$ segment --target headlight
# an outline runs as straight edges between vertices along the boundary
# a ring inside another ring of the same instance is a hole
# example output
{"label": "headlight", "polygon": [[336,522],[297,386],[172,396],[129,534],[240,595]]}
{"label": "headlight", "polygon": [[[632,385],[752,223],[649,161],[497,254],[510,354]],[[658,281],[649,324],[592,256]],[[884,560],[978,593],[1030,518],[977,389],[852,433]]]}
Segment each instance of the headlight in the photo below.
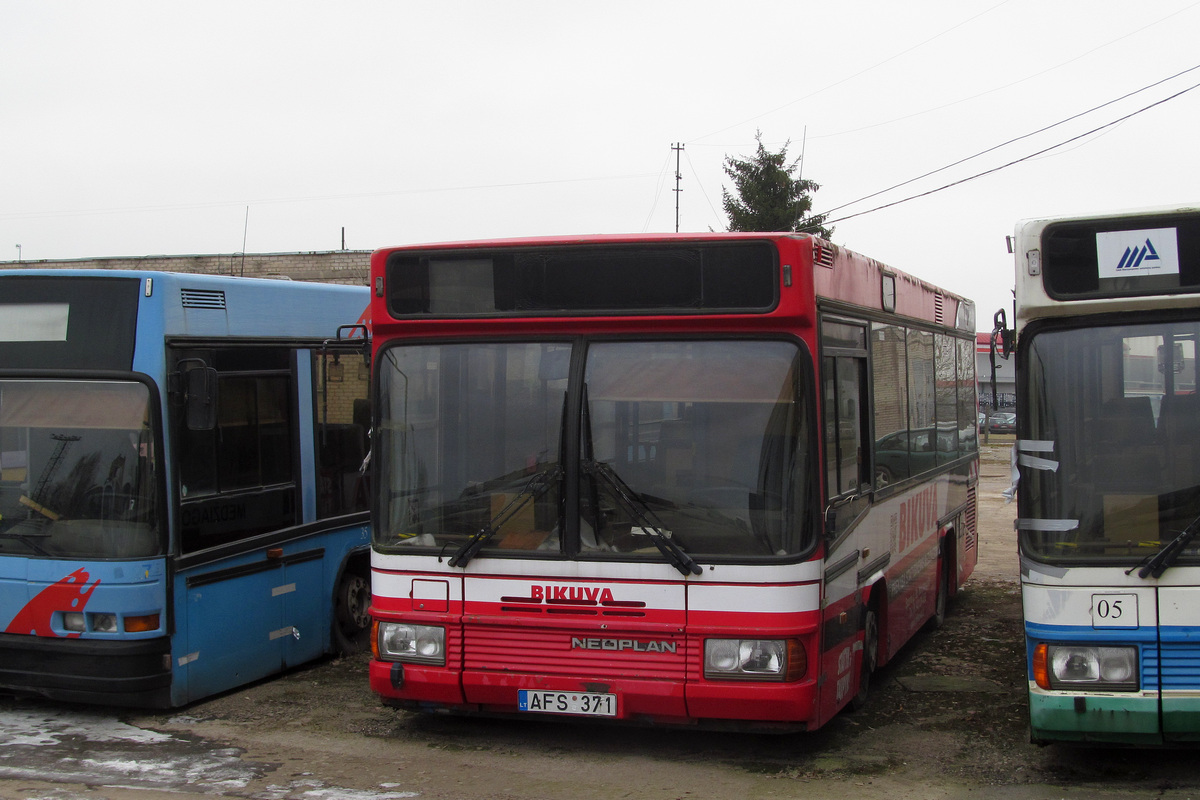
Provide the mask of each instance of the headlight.
{"label": "headlight", "polygon": [[441,665],[445,665],[445,629],[440,627],[381,621],[378,626],[378,636],[377,641],[380,660],[384,660]]}
{"label": "headlight", "polygon": [[705,643],[705,676],[709,678],[768,680],[796,680],[806,672],[806,655],[799,641],[792,640],[714,639],[707,639]]}
{"label": "headlight", "polygon": [[70,632],[81,633],[87,631],[98,633],[118,633],[117,615],[110,613],[88,613],[85,620],[85,614],[81,612],[63,612],[63,627]]}
{"label": "headlight", "polygon": [[1034,652],[1034,680],[1042,689],[1088,689],[1106,691],[1135,691],[1139,689],[1139,679],[1137,647],[1126,647],[1038,644]]}

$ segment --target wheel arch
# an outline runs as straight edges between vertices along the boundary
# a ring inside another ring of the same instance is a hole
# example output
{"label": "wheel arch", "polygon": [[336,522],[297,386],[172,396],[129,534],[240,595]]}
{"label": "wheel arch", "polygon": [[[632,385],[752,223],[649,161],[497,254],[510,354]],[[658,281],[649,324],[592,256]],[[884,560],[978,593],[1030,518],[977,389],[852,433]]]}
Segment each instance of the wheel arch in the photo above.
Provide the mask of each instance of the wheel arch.
{"label": "wheel arch", "polygon": [[[368,544],[350,548],[343,557],[332,584],[331,609],[331,649],[334,654],[349,655],[364,650],[369,643],[370,620],[367,615],[365,625],[351,625],[351,618],[361,620],[369,609],[371,580],[370,567],[371,548]],[[363,595],[363,582],[365,582],[365,599]],[[362,609],[364,598],[367,607]]]}

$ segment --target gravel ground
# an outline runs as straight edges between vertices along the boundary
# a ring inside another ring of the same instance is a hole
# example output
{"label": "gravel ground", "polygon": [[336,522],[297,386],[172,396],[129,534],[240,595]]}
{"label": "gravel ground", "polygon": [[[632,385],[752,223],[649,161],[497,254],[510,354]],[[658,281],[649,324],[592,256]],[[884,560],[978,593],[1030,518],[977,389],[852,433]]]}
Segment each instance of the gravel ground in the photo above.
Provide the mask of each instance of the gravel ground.
{"label": "gravel ground", "polygon": [[[1189,752],[1032,746],[1028,740],[1021,616],[1012,505],[1004,504],[1011,436],[985,446],[980,485],[980,562],[975,574],[952,602],[944,625],[917,637],[876,676],[867,708],[841,715],[816,734],[754,735],[559,723],[545,720],[482,720],[412,714],[384,708],[366,687],[366,657],[326,661],[166,715],[120,715],[127,723],[236,751],[262,778],[236,790],[197,789],[211,795],[278,800],[427,798],[690,798],[713,797],[901,798],[984,797],[1027,800],[1063,797],[1200,797],[1200,771]],[[144,798],[158,795],[110,788],[36,794],[37,786],[0,783],[0,797]]]}

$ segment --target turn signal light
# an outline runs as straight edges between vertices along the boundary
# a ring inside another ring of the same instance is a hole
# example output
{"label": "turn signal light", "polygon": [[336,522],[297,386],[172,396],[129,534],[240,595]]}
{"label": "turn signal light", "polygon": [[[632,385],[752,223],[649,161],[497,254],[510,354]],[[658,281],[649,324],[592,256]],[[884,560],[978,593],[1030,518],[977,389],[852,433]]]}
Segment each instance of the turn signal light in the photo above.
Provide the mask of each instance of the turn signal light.
{"label": "turn signal light", "polygon": [[124,628],[127,633],[135,633],[157,631],[160,626],[160,615],[156,613],[144,615],[124,617]]}
{"label": "turn signal light", "polygon": [[807,674],[807,654],[801,641],[796,639],[790,639],[788,642],[788,663],[785,681],[796,681],[801,679]]}
{"label": "turn signal light", "polygon": [[1041,643],[1035,646],[1033,654],[1033,677],[1037,686],[1048,691],[1051,688],[1049,676],[1048,663],[1048,645],[1045,643]]}

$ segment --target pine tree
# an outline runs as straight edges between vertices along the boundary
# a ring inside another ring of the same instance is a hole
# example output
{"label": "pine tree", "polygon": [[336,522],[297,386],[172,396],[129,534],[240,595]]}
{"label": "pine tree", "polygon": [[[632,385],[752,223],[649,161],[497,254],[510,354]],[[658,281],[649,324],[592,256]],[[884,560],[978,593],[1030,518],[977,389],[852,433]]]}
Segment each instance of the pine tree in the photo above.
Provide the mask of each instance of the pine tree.
{"label": "pine tree", "polygon": [[724,171],[733,182],[736,195],[723,187],[723,207],[728,218],[730,231],[790,231],[811,233],[826,239],[832,238],[833,230],[823,227],[827,215],[811,216],[812,194],[821,187],[815,181],[792,177],[800,165],[800,159],[787,163],[788,140],[778,153],[767,151],[761,140],[762,134],[760,130],[756,133],[757,151],[753,157],[744,159],[726,156]]}

